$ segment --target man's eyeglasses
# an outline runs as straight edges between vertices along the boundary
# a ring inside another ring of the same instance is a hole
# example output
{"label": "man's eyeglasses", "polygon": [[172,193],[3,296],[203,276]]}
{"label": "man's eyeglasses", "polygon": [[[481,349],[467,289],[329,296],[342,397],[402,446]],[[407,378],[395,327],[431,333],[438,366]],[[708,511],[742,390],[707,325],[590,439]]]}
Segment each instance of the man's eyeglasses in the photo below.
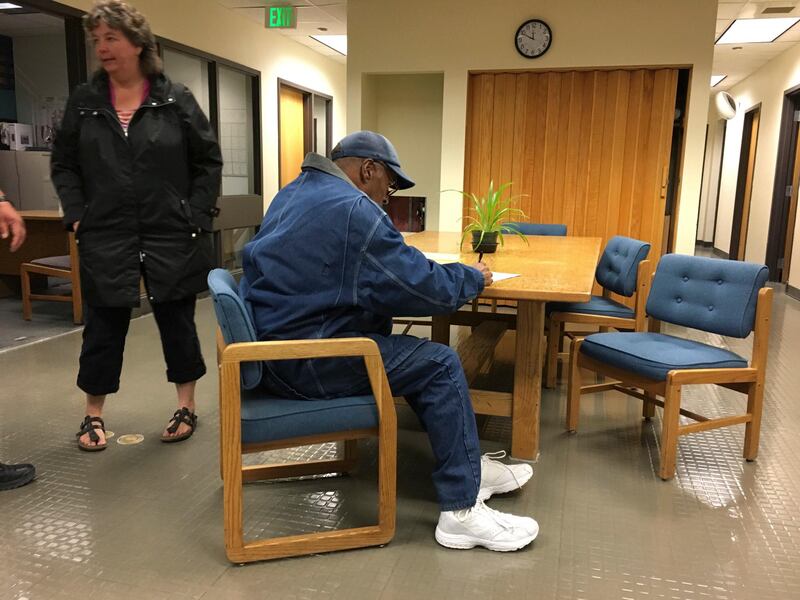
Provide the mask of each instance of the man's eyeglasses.
{"label": "man's eyeglasses", "polygon": [[384,162],[375,160],[375,162],[381,165],[385,170],[389,181],[387,193],[387,197],[390,197],[398,191],[397,184],[397,180],[393,172]]}

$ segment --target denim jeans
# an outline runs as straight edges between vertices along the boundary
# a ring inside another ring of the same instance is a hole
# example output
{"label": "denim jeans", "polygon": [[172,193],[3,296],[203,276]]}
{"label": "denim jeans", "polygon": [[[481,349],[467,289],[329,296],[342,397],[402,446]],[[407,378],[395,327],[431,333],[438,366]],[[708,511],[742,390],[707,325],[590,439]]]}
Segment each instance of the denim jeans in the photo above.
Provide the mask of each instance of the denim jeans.
{"label": "denim jeans", "polygon": [[[456,352],[448,346],[409,336],[384,336],[370,335],[379,345],[391,391],[396,396],[403,396],[414,411],[428,435],[436,462],[432,477],[442,511],[457,510],[472,507],[476,501],[481,478],[480,451],[475,418],[461,362]],[[369,384],[363,359],[355,357],[306,361],[283,361],[267,363],[264,384],[271,392],[285,397],[312,398],[332,398],[369,393]]]}

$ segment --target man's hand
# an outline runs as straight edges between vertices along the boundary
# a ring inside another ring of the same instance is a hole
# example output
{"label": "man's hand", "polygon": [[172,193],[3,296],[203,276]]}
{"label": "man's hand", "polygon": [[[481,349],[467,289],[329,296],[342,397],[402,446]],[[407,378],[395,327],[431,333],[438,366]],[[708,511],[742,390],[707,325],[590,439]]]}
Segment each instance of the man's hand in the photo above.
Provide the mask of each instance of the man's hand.
{"label": "man's hand", "polygon": [[26,229],[23,221],[21,217],[10,203],[6,202],[0,202],[0,238],[4,239],[8,238],[10,231],[11,239],[10,248],[11,252],[16,251],[22,244],[26,237]]}
{"label": "man's hand", "polygon": [[75,221],[73,224],[73,232],[76,233],[77,233],[79,227],[80,221]]}
{"label": "man's hand", "polygon": [[479,271],[480,271],[484,279],[485,288],[491,285],[493,281],[492,271],[483,262],[479,262],[471,266]]}

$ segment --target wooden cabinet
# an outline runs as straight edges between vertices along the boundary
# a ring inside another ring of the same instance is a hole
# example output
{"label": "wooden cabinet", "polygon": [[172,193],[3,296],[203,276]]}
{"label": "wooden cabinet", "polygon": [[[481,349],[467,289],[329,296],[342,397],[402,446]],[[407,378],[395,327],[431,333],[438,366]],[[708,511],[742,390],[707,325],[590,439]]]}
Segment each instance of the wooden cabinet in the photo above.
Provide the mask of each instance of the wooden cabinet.
{"label": "wooden cabinet", "polygon": [[396,195],[389,198],[389,204],[384,208],[398,230],[402,232],[419,232],[425,230],[425,197],[398,196]]}

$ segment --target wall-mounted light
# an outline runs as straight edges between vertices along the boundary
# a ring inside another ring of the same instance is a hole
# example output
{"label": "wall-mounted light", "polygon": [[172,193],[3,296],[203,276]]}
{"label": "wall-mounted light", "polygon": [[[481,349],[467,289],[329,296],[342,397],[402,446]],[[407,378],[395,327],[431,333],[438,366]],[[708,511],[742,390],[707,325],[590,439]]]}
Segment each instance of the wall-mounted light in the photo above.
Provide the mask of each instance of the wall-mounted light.
{"label": "wall-mounted light", "polygon": [[717,41],[716,45],[723,44],[758,43],[772,42],[797,23],[800,18],[785,18],[745,19],[738,19],[734,21]]}
{"label": "wall-mounted light", "polygon": [[346,57],[347,54],[347,35],[312,35],[311,38]]}
{"label": "wall-mounted light", "polygon": [[727,75],[712,75],[710,81],[710,85],[711,87],[715,87],[717,85],[727,77]]}

